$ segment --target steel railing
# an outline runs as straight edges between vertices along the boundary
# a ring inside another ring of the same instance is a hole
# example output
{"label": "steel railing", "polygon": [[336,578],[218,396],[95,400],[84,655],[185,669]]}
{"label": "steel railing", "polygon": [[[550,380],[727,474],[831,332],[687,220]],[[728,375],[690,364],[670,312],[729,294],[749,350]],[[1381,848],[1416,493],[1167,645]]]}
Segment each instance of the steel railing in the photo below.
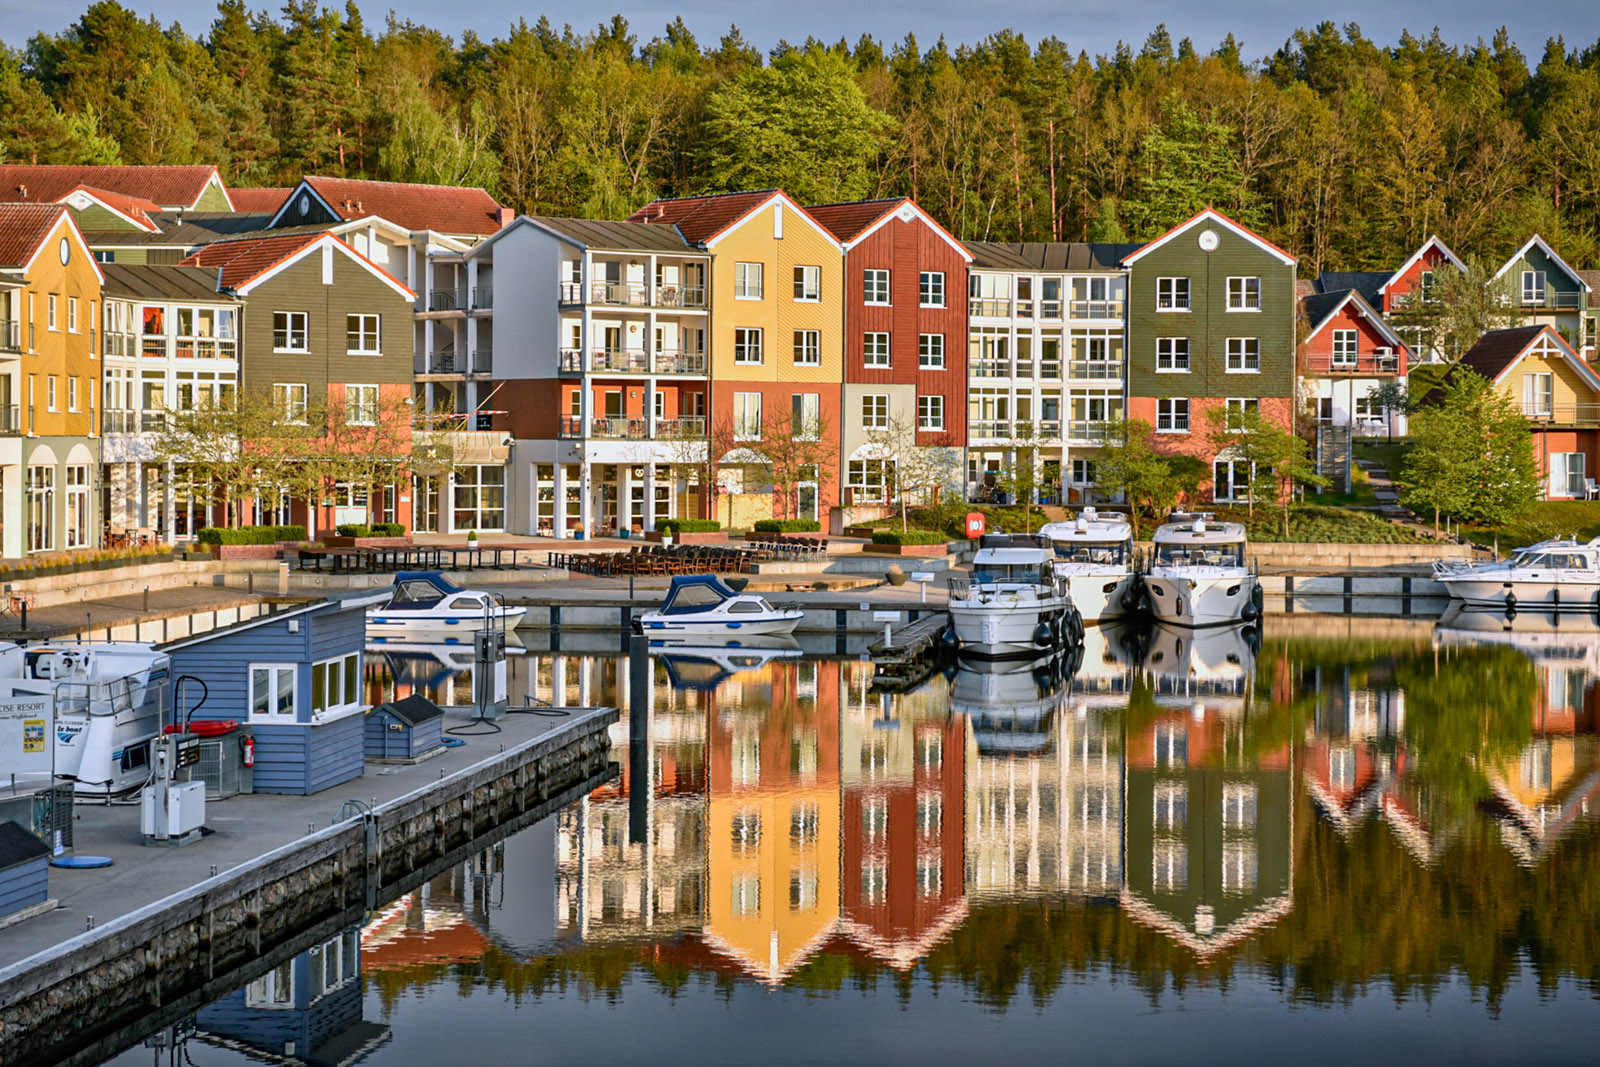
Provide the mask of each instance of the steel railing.
{"label": "steel railing", "polygon": [[1098,381],[1121,380],[1124,374],[1122,361],[1114,360],[1073,360],[1070,364],[1070,374],[1073,379]]}
{"label": "steel railing", "polygon": [[21,322],[14,320],[0,319],[0,352],[21,354]]}

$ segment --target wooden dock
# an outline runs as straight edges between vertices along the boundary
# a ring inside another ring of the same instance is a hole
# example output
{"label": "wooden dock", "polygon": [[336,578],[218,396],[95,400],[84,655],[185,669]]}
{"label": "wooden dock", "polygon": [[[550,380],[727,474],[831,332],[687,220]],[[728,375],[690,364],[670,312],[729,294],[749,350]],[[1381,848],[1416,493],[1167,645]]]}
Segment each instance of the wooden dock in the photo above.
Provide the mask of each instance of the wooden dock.
{"label": "wooden dock", "polygon": [[873,687],[884,690],[901,691],[917,686],[936,668],[938,657],[934,654],[938,649],[941,636],[948,625],[948,615],[943,612],[933,612],[903,626],[891,627],[887,639],[881,638],[868,646],[868,651],[876,665]]}

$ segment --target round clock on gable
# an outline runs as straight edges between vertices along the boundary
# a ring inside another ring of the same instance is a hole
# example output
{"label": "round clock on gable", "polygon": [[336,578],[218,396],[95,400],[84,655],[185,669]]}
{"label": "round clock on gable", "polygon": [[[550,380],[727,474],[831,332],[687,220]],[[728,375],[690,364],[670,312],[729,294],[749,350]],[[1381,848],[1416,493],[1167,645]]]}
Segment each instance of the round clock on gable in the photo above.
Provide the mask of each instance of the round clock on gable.
{"label": "round clock on gable", "polygon": [[69,239],[62,237],[58,245],[59,256],[61,264],[65,266],[70,262],[71,250]]}
{"label": "round clock on gable", "polygon": [[1199,247],[1206,252],[1214,251],[1219,246],[1219,237],[1215,231],[1208,229],[1200,234],[1198,240]]}

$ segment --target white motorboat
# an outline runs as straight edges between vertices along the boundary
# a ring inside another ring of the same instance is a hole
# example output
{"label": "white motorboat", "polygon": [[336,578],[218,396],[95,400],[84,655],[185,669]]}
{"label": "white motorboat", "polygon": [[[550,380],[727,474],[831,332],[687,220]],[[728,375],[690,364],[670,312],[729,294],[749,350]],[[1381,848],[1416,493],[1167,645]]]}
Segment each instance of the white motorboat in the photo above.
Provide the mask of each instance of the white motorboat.
{"label": "white motorboat", "polygon": [[1489,605],[1513,609],[1600,609],[1600,536],[1586,543],[1570,539],[1553,539],[1519,549],[1506,560],[1480,563],[1441,560],[1434,563],[1435,577],[1454,598],[1470,604]]}
{"label": "white motorboat", "polygon": [[1153,534],[1153,553],[1144,581],[1149,609],[1158,621],[1193,627],[1228,624],[1257,619],[1262,613],[1262,593],[1253,570],[1245,558],[1247,539],[1242,524],[1212,521],[1210,515],[1174,515]]}
{"label": "white motorboat", "polygon": [[948,609],[958,645],[965,654],[992,657],[1031,656],[1082,642],[1083,623],[1068,594],[1065,579],[1055,574],[1053,550],[1036,538],[1025,536],[985,535],[974,557],[972,578],[966,583],[952,580]]}
{"label": "white motorboat", "polygon": [[369,641],[380,643],[395,639],[412,642],[434,642],[471,641],[471,631],[496,628],[510,634],[526,612],[526,607],[508,607],[498,594],[463,588],[448,580],[439,571],[403,571],[396,574],[390,598],[386,604],[368,609],[366,615],[366,634]]}
{"label": "white motorboat", "polygon": [[1087,625],[1136,613],[1141,605],[1140,579],[1135,564],[1132,529],[1130,522],[1114,515],[1100,516],[1093,507],[1085,507],[1075,521],[1045,524],[1039,535],[1048,540],[1055,552],[1055,572],[1066,579],[1069,596]]}
{"label": "white motorboat", "polygon": [[84,644],[45,644],[23,648],[11,643],[0,644],[0,695],[22,701],[33,695],[54,701],[54,776],[73,781],[76,794],[90,796],[122,795],[142,786],[151,775],[153,756],[151,744],[161,733],[166,688],[170,679],[170,657],[143,643],[111,642]]}
{"label": "white motorboat", "polygon": [[776,608],[760,595],[737,593],[714,575],[673,576],[666,598],[660,608],[634,617],[634,630],[655,639],[679,635],[698,635],[721,638],[764,635],[791,634],[803,615],[800,609],[791,606]]}

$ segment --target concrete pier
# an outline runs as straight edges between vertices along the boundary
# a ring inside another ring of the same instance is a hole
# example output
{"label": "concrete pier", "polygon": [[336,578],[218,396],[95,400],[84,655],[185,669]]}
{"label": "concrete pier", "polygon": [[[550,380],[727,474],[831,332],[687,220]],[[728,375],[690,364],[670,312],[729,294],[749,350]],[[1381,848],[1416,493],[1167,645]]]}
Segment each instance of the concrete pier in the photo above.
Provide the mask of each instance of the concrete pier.
{"label": "concrete pier", "polygon": [[[318,797],[325,821],[335,811],[347,817],[208,878],[206,842],[178,851],[148,849],[130,861],[131,872],[191,878],[190,886],[139,906],[139,896],[119,893],[107,900],[98,925],[0,969],[0,1062],[10,1065],[98,1061],[128,1043],[253,979],[330,931],[360,921],[367,911],[392,901],[453,861],[559,809],[615,775],[607,729],[619,716],[615,709],[593,709],[554,729],[431,781],[437,762],[408,769],[403,781],[428,783],[377,805],[359,801],[340,807],[338,795]],[[48,916],[19,926],[16,931],[46,932]],[[257,797],[258,813],[286,798]],[[81,895],[75,918],[81,931],[86,923]],[[0,931],[0,952],[18,939]],[[366,778],[350,783],[351,791],[366,791]]]}

